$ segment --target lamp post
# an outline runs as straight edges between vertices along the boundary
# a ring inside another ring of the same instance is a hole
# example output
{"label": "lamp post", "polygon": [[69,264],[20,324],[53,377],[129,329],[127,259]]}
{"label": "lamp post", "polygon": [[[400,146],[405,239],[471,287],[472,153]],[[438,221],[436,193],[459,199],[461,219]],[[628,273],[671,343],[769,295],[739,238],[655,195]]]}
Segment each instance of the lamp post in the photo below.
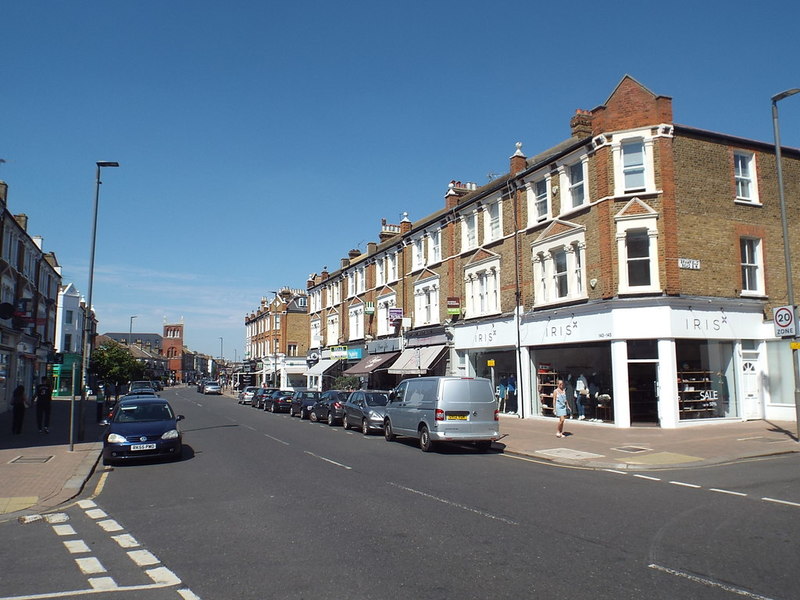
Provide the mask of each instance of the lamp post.
{"label": "lamp post", "polygon": [[791,349],[794,377],[794,399],[796,412],[797,442],[800,443],[800,367],[798,363],[798,338],[797,315],[794,299],[792,262],[788,231],[788,225],[783,178],[778,111],[777,102],[793,95],[800,93],[800,88],[793,88],[774,95],[771,99],[772,103],[772,114],[775,144],[776,162],[782,227],[788,298],[788,303],[791,309],[794,320],[795,332],[792,338]]}
{"label": "lamp post", "polygon": [[132,346],[132,330],[133,320],[138,317],[137,315],[133,315],[131,316],[130,317],[130,324],[129,331],[128,342],[129,350]]}
{"label": "lamp post", "polygon": [[83,336],[82,371],[82,377],[81,400],[79,414],[78,438],[82,441],[84,434],[84,402],[87,397],[88,387],[88,371],[92,315],[92,303],[94,268],[99,197],[101,168],[108,167],[120,167],[119,163],[112,161],[96,161],[96,181],[90,250],[89,273],[86,310],[84,319]]}
{"label": "lamp post", "polygon": [[[273,384],[276,388],[280,387],[278,383],[277,366],[278,338],[275,337],[275,314],[277,313],[270,310],[271,326],[273,330],[272,338],[273,354]],[[274,305],[278,296],[278,291],[269,291],[274,295],[273,304]]]}

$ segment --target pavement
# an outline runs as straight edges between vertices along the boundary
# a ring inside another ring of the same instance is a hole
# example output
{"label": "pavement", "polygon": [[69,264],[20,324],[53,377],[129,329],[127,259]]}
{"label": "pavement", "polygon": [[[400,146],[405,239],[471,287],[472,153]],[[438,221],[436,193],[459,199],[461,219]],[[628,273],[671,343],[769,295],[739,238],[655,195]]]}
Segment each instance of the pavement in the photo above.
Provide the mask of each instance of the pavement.
{"label": "pavement", "polygon": [[[752,458],[800,452],[795,423],[759,420],[694,424],[671,430],[652,427],[617,428],[611,424],[572,420],[566,423],[564,438],[556,438],[556,420],[552,418],[519,419],[514,415],[500,415],[502,438],[493,446],[497,450],[515,456],[588,469],[640,470],[645,471],[680,468],[690,468],[729,463]],[[70,449],[69,422],[70,400],[55,399],[53,403],[50,433],[38,433],[34,408],[27,409],[22,435],[11,435],[11,410],[0,413],[0,522],[54,510],[80,495],[100,459],[102,429],[96,422],[95,401],[88,401],[85,406],[83,435],[81,440],[75,435]]]}

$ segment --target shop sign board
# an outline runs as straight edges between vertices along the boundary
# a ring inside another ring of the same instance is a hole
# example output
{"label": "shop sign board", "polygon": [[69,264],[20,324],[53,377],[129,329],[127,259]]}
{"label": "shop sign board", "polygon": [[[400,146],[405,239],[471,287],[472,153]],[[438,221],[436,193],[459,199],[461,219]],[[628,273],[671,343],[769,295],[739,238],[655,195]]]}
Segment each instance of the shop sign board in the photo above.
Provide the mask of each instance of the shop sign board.
{"label": "shop sign board", "polygon": [[461,299],[458,297],[448,297],[446,302],[447,304],[447,315],[461,315]]}
{"label": "shop sign board", "polygon": [[346,358],[349,360],[360,360],[362,357],[362,353],[363,349],[359,347],[357,348],[348,348]]}
{"label": "shop sign board", "polygon": [[330,359],[346,359],[348,356],[348,350],[347,346],[335,346],[330,348]]}
{"label": "shop sign board", "polygon": [[796,320],[794,308],[793,306],[781,306],[774,309],[773,318],[776,337],[794,337],[796,334]]}

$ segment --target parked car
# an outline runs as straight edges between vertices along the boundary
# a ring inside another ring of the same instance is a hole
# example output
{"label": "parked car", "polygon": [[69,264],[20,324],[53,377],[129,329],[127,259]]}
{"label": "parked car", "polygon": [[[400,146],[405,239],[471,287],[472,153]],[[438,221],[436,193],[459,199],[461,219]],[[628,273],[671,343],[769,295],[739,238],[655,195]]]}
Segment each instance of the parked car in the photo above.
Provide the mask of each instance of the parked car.
{"label": "parked car", "polygon": [[313,406],[309,415],[310,420],[314,422],[323,421],[333,426],[341,422],[344,412],[344,404],[351,392],[340,390],[329,390],[322,393],[319,400]]}
{"label": "parked car", "polygon": [[293,395],[289,413],[291,417],[296,415],[303,419],[309,418],[311,409],[320,397],[320,392],[316,391],[296,391]]}
{"label": "parked car", "polygon": [[281,412],[290,412],[292,397],[294,393],[292,390],[277,390],[264,398],[264,410],[274,413]]}
{"label": "parked car", "polygon": [[254,394],[259,388],[256,386],[247,386],[239,393],[238,398],[238,404],[250,404]]}
{"label": "parked car", "polygon": [[145,389],[149,388],[155,390],[156,392],[156,388],[150,380],[139,380],[130,382],[129,389],[131,391],[135,389]]}
{"label": "parked car", "polygon": [[197,392],[202,393],[203,393],[204,386],[207,381],[210,379],[204,378],[198,381],[196,386]]}
{"label": "parked car", "polygon": [[263,409],[266,396],[267,396],[278,390],[275,388],[262,388],[257,389],[253,396],[250,403],[251,407],[259,409]]}
{"label": "parked car", "polygon": [[354,428],[359,428],[365,436],[372,431],[377,429],[382,430],[388,402],[389,391],[380,390],[358,390],[350,394],[344,405],[343,425],[345,429]]}
{"label": "parked car", "polygon": [[177,425],[184,417],[175,413],[167,401],[159,397],[130,397],[117,403],[106,425],[106,429],[103,436],[103,465],[132,459],[165,457],[175,460],[180,460],[182,447],[182,435]]}
{"label": "parked car", "polygon": [[221,386],[218,382],[214,381],[208,381],[203,387],[203,395],[213,394],[220,395],[222,394],[222,390]]}
{"label": "parked car", "polygon": [[163,385],[161,381],[159,380],[151,380],[150,383],[154,390],[158,391],[162,391],[163,389]]}
{"label": "parked car", "polygon": [[390,394],[384,421],[384,433],[386,441],[393,441],[397,435],[416,437],[422,450],[428,453],[439,441],[474,442],[479,450],[486,452],[494,441],[500,438],[498,408],[490,380],[482,378],[443,377],[421,377],[402,381]]}

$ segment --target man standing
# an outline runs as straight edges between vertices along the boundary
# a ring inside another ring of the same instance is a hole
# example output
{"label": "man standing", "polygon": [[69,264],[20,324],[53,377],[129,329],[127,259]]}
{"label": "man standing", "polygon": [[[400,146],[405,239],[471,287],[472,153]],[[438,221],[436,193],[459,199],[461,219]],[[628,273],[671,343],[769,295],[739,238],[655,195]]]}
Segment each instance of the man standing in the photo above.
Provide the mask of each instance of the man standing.
{"label": "man standing", "polygon": [[42,377],[42,382],[37,386],[35,394],[37,425],[40,433],[49,433],[49,426],[51,410],[52,396],[52,387],[46,377]]}

